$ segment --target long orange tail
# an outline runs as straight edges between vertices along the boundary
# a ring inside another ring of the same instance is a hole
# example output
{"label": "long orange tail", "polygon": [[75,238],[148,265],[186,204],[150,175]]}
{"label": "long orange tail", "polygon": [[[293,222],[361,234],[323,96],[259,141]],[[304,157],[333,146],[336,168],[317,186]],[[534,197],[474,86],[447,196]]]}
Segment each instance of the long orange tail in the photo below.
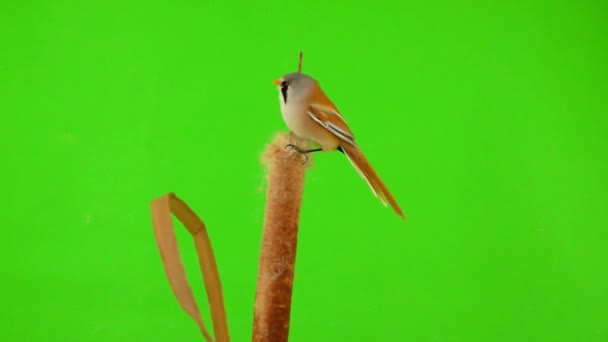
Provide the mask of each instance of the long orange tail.
{"label": "long orange tail", "polygon": [[405,216],[394,198],[373,168],[357,146],[346,143],[340,146],[341,147],[348,159],[363,178],[367,181],[375,196],[379,198],[386,207],[387,201],[398,216],[405,220]]}

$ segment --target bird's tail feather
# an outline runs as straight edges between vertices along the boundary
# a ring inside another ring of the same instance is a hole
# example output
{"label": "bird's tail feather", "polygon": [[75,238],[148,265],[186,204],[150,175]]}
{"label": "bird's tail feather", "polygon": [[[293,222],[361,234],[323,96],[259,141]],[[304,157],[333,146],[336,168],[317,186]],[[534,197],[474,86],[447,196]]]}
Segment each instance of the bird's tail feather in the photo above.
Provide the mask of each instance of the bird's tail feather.
{"label": "bird's tail feather", "polygon": [[356,145],[344,144],[341,147],[347,157],[357,171],[367,182],[375,196],[379,198],[384,205],[390,204],[390,205],[398,216],[399,215],[403,220],[405,217],[399,206],[394,198],[373,168],[360,150]]}

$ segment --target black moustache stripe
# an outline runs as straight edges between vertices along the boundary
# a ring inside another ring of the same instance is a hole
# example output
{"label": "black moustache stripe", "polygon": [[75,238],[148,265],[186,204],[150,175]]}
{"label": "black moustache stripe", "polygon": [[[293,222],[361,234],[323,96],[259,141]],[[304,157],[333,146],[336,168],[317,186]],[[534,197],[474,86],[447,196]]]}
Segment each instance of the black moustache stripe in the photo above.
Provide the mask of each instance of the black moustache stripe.
{"label": "black moustache stripe", "polygon": [[281,85],[281,91],[285,104],[287,101],[287,96],[288,84],[285,82],[284,81]]}

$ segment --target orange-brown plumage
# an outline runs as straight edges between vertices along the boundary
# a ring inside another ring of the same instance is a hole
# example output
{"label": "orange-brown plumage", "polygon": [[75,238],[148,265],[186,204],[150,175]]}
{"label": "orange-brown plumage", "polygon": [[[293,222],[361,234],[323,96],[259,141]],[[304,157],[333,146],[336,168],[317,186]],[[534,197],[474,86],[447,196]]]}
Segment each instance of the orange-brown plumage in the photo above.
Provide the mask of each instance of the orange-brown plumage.
{"label": "orange-brown plumage", "polygon": [[340,113],[336,105],[329,99],[325,93],[317,83],[317,86],[312,89],[310,97],[310,107],[315,113],[319,113],[324,115],[324,120],[332,123],[346,131],[353,137],[353,134],[346,122]]}
{"label": "orange-brown plumage", "polygon": [[360,174],[368,183],[375,195],[386,205],[387,203],[391,206],[395,213],[403,219],[405,219],[405,216],[398,204],[384,183],[380,178],[360,149],[356,145],[342,144],[341,146],[350,161]]}

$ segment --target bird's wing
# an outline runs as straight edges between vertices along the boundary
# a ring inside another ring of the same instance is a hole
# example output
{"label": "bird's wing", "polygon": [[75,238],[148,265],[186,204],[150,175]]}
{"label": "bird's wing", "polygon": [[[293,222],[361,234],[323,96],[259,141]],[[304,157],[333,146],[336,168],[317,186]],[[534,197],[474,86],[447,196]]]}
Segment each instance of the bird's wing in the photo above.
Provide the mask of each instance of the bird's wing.
{"label": "bird's wing", "polygon": [[354,135],[348,126],[346,122],[336,107],[322,91],[316,91],[311,98],[311,103],[308,109],[308,113],[313,120],[318,123],[340,139],[355,146],[355,140]]}

